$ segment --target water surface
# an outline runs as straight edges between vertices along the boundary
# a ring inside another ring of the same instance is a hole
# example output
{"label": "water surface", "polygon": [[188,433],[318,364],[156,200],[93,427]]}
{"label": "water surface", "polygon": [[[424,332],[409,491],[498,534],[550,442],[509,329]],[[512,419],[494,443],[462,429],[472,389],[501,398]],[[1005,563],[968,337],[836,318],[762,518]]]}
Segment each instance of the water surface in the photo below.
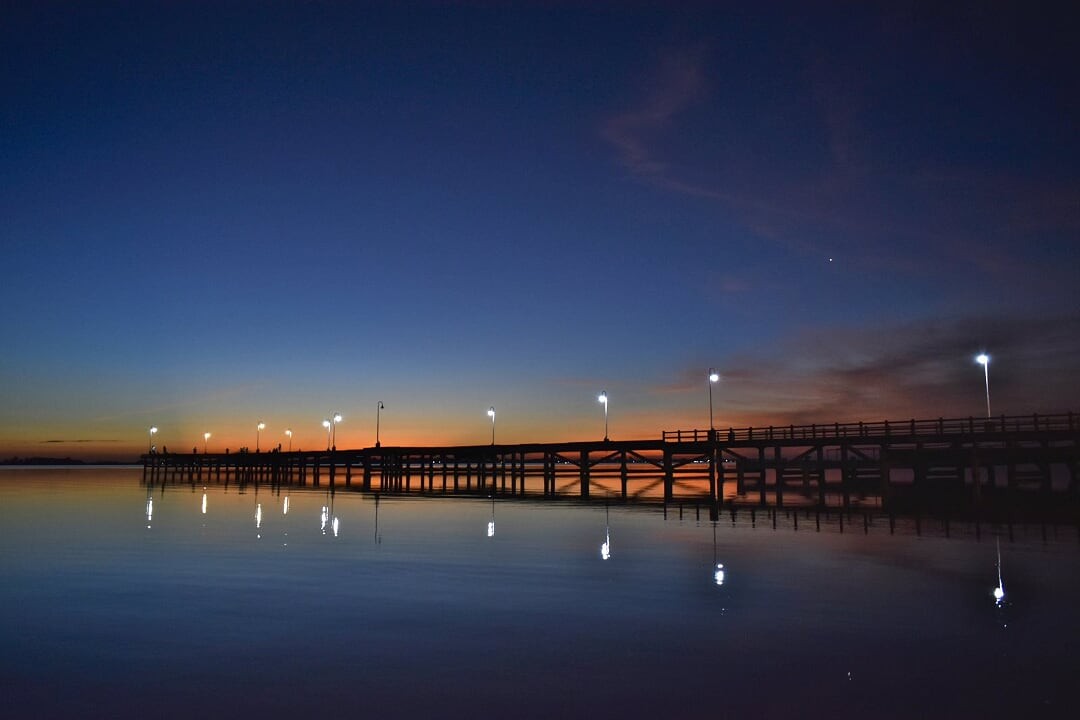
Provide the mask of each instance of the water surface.
{"label": "water surface", "polygon": [[[848,521],[842,533],[835,514],[816,526],[814,515],[793,516],[743,513],[711,523],[706,512],[633,506],[433,497],[393,497],[319,489],[184,485],[145,487],[139,469],[0,470],[0,687],[7,717],[300,717],[318,714],[390,717],[586,717],[792,716],[939,717],[1073,716],[1080,707],[1075,696],[1080,547],[1076,527],[1014,528],[1011,542],[1004,528],[940,528],[924,522],[919,537],[904,523],[891,535],[887,520]],[[999,545],[1005,602],[995,603]],[[716,563],[723,564],[723,584],[716,584]]]}

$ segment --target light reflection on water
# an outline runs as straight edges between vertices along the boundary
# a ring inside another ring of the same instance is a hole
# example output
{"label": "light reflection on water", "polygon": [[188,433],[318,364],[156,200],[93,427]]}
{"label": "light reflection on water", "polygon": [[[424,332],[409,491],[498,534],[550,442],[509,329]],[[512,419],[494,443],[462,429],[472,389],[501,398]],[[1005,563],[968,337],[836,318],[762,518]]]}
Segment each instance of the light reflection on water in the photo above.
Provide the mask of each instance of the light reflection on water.
{"label": "light reflection on water", "polygon": [[[321,490],[185,486],[142,488],[138,470],[0,471],[1,681],[7,717],[83,716],[116,717],[223,715],[287,717],[318,712],[404,717],[533,717],[603,715],[672,717],[723,711],[733,716],[852,714],[867,717],[1000,716],[1011,712],[1065,714],[1076,708],[1070,681],[1078,663],[1061,638],[1080,637],[1080,622],[1071,602],[1080,586],[1076,529],[1067,527],[1042,544],[1038,533],[998,542],[901,534],[846,532],[805,522],[797,529],[740,514],[735,521],[617,506],[521,503],[496,499],[385,497]],[[994,602],[1007,570],[1009,602]]]}

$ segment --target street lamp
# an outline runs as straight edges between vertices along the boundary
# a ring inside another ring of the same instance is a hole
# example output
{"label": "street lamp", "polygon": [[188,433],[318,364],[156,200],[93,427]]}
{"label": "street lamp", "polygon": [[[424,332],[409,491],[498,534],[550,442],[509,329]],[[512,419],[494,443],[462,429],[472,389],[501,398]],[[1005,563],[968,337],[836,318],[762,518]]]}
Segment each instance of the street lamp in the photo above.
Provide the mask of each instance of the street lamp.
{"label": "street lamp", "polygon": [[260,450],[260,441],[259,439],[261,431],[266,427],[264,422],[259,421],[256,426],[257,432],[257,436],[256,451],[259,452]]}
{"label": "street lamp", "polygon": [[286,429],[285,434],[289,439],[289,451],[291,454],[291,447],[293,432],[291,429]]}
{"label": "street lamp", "polygon": [[376,440],[375,447],[381,447],[379,436],[380,426],[380,422],[381,410],[385,408],[383,401],[379,400],[377,404],[377,415],[376,436]]}
{"label": "street lamp", "polygon": [[488,408],[487,415],[491,418],[492,434],[492,439],[491,444],[494,445],[495,443],[495,409],[493,406]]}
{"label": "street lamp", "polygon": [[332,448],[336,450],[336,425],[342,420],[342,416],[338,413],[331,413],[332,423],[330,419],[324,419],[322,425],[328,430],[328,451]]}
{"label": "street lamp", "polygon": [[604,407],[604,413],[605,427],[604,440],[605,442],[609,440],[608,425],[608,396],[607,396],[606,390],[599,393],[598,400]]}
{"label": "street lamp", "polygon": [[211,432],[204,432],[204,454],[207,454],[207,445],[208,441],[211,436]]}
{"label": "street lamp", "polygon": [[991,416],[990,403],[990,398],[988,374],[988,367],[990,359],[988,355],[984,353],[981,353],[975,358],[976,362],[984,367],[984,375],[986,391],[987,417],[989,420]]}
{"label": "street lamp", "polygon": [[708,387],[709,395],[709,405],[710,431],[714,431],[713,410],[713,406],[712,387],[720,378],[719,374],[712,368],[710,368],[708,377],[709,383]]}
{"label": "street lamp", "polygon": [[153,450],[153,435],[158,432],[158,428],[155,426],[151,426],[149,429],[149,436],[148,453]]}

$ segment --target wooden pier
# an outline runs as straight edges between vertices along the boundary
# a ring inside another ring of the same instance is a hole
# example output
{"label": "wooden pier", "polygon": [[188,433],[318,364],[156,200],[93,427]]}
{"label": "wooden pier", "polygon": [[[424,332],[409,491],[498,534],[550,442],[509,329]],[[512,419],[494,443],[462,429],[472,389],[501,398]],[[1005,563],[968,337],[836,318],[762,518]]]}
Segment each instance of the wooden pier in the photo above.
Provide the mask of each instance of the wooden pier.
{"label": "wooden pier", "polygon": [[901,512],[910,507],[933,511],[965,506],[1022,508],[1033,503],[1052,503],[1073,514],[1080,500],[1080,414],[819,424],[701,430],[664,431],[658,439],[431,447],[370,447],[361,449],[291,452],[200,454],[150,454],[142,456],[145,482],[246,483],[350,487],[384,493],[436,493],[502,496],[706,503],[715,509],[728,505],[818,508],[868,506]]}

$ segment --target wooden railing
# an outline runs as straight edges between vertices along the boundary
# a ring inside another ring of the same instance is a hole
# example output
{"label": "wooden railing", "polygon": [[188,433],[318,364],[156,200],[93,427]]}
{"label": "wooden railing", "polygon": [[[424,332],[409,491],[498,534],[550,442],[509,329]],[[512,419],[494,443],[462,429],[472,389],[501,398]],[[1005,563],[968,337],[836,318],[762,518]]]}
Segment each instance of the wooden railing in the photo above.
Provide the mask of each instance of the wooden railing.
{"label": "wooden railing", "polygon": [[[1080,415],[1070,412],[1065,414],[1008,416],[1004,415],[990,418],[964,418],[843,423],[715,429],[717,442],[729,442],[763,440],[790,440],[838,438],[877,438],[954,436],[993,433],[1048,432],[1080,432]],[[662,438],[665,442],[707,442],[710,438],[710,430],[685,430],[663,431]]]}

